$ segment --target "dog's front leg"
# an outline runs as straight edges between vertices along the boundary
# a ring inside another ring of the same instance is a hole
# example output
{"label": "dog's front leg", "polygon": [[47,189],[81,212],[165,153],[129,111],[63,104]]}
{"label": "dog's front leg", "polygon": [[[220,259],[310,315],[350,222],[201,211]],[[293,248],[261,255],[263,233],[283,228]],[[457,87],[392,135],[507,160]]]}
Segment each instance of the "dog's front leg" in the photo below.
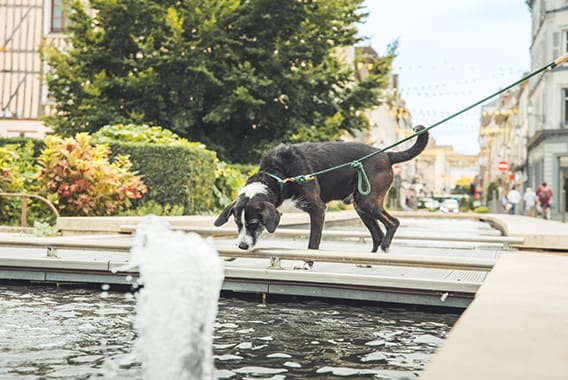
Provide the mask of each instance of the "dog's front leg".
{"label": "dog's front leg", "polygon": [[316,205],[308,211],[310,216],[310,235],[309,240],[308,249],[319,249],[325,217],[325,205]]}
{"label": "dog's front leg", "polygon": [[[317,204],[312,205],[308,211],[310,218],[310,234],[308,246],[308,249],[319,249],[325,217],[325,204]],[[311,260],[305,260],[305,263],[302,269],[312,269],[314,262]]]}
{"label": "dog's front leg", "polygon": [[[311,207],[308,211],[310,218],[310,234],[308,246],[308,249],[313,249],[318,250],[320,245],[325,215],[325,205],[322,207]],[[309,270],[313,268],[314,261],[310,260],[304,260],[304,264],[301,266],[297,266],[293,269],[298,269]]]}

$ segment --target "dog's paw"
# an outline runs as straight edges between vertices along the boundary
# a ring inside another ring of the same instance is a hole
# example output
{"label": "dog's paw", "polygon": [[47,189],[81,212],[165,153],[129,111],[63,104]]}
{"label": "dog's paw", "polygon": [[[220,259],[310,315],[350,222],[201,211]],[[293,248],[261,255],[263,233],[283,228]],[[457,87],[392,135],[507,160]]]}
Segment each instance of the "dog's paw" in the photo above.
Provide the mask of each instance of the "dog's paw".
{"label": "dog's paw", "polygon": [[362,268],[372,268],[372,265],[366,264],[356,264],[357,267]]}

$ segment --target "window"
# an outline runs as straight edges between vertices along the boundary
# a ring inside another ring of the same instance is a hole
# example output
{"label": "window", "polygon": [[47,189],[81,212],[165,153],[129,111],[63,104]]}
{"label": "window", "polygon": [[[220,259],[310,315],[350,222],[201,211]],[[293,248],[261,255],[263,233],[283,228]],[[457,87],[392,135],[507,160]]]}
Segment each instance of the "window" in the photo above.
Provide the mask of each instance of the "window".
{"label": "window", "polygon": [[568,88],[564,88],[562,91],[563,95],[563,118],[564,124],[562,127],[568,126]]}
{"label": "window", "polygon": [[63,32],[65,25],[65,18],[63,10],[64,6],[64,0],[51,0],[51,23],[50,32],[54,33]]}

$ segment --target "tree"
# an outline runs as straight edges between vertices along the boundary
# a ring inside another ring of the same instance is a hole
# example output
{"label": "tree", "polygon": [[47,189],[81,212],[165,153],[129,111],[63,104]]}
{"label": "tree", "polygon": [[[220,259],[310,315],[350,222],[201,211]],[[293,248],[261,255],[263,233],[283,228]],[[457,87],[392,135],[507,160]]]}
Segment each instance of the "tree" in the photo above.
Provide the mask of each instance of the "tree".
{"label": "tree", "polygon": [[81,132],[94,132],[108,124],[143,123],[162,126],[185,138],[201,141],[218,152],[221,158],[232,161],[255,162],[262,151],[280,142],[336,139],[346,131],[351,132],[368,127],[368,122],[360,111],[379,104],[378,91],[386,85],[392,54],[381,58],[365,81],[355,81],[354,70],[339,61],[336,52],[359,42],[355,25],[363,20],[362,0],[291,1],[259,0],[242,1],[234,0],[89,0],[87,11],[79,0],[70,4],[70,25],[66,49],[44,46],[44,56],[50,67],[46,79],[58,113],[45,119],[58,133],[69,136]]}

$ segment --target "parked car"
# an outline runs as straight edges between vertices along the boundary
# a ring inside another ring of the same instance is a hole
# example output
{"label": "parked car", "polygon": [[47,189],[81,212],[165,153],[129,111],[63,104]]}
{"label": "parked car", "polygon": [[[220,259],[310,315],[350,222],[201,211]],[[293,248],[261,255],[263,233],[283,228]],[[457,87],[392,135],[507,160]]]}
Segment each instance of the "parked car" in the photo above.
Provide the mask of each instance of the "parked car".
{"label": "parked car", "polygon": [[435,211],[436,210],[440,207],[440,203],[436,200],[432,198],[428,198],[424,203],[425,208],[431,211]]}
{"label": "parked car", "polygon": [[459,211],[459,204],[457,200],[453,199],[445,199],[441,204],[439,210],[445,213],[458,213]]}

